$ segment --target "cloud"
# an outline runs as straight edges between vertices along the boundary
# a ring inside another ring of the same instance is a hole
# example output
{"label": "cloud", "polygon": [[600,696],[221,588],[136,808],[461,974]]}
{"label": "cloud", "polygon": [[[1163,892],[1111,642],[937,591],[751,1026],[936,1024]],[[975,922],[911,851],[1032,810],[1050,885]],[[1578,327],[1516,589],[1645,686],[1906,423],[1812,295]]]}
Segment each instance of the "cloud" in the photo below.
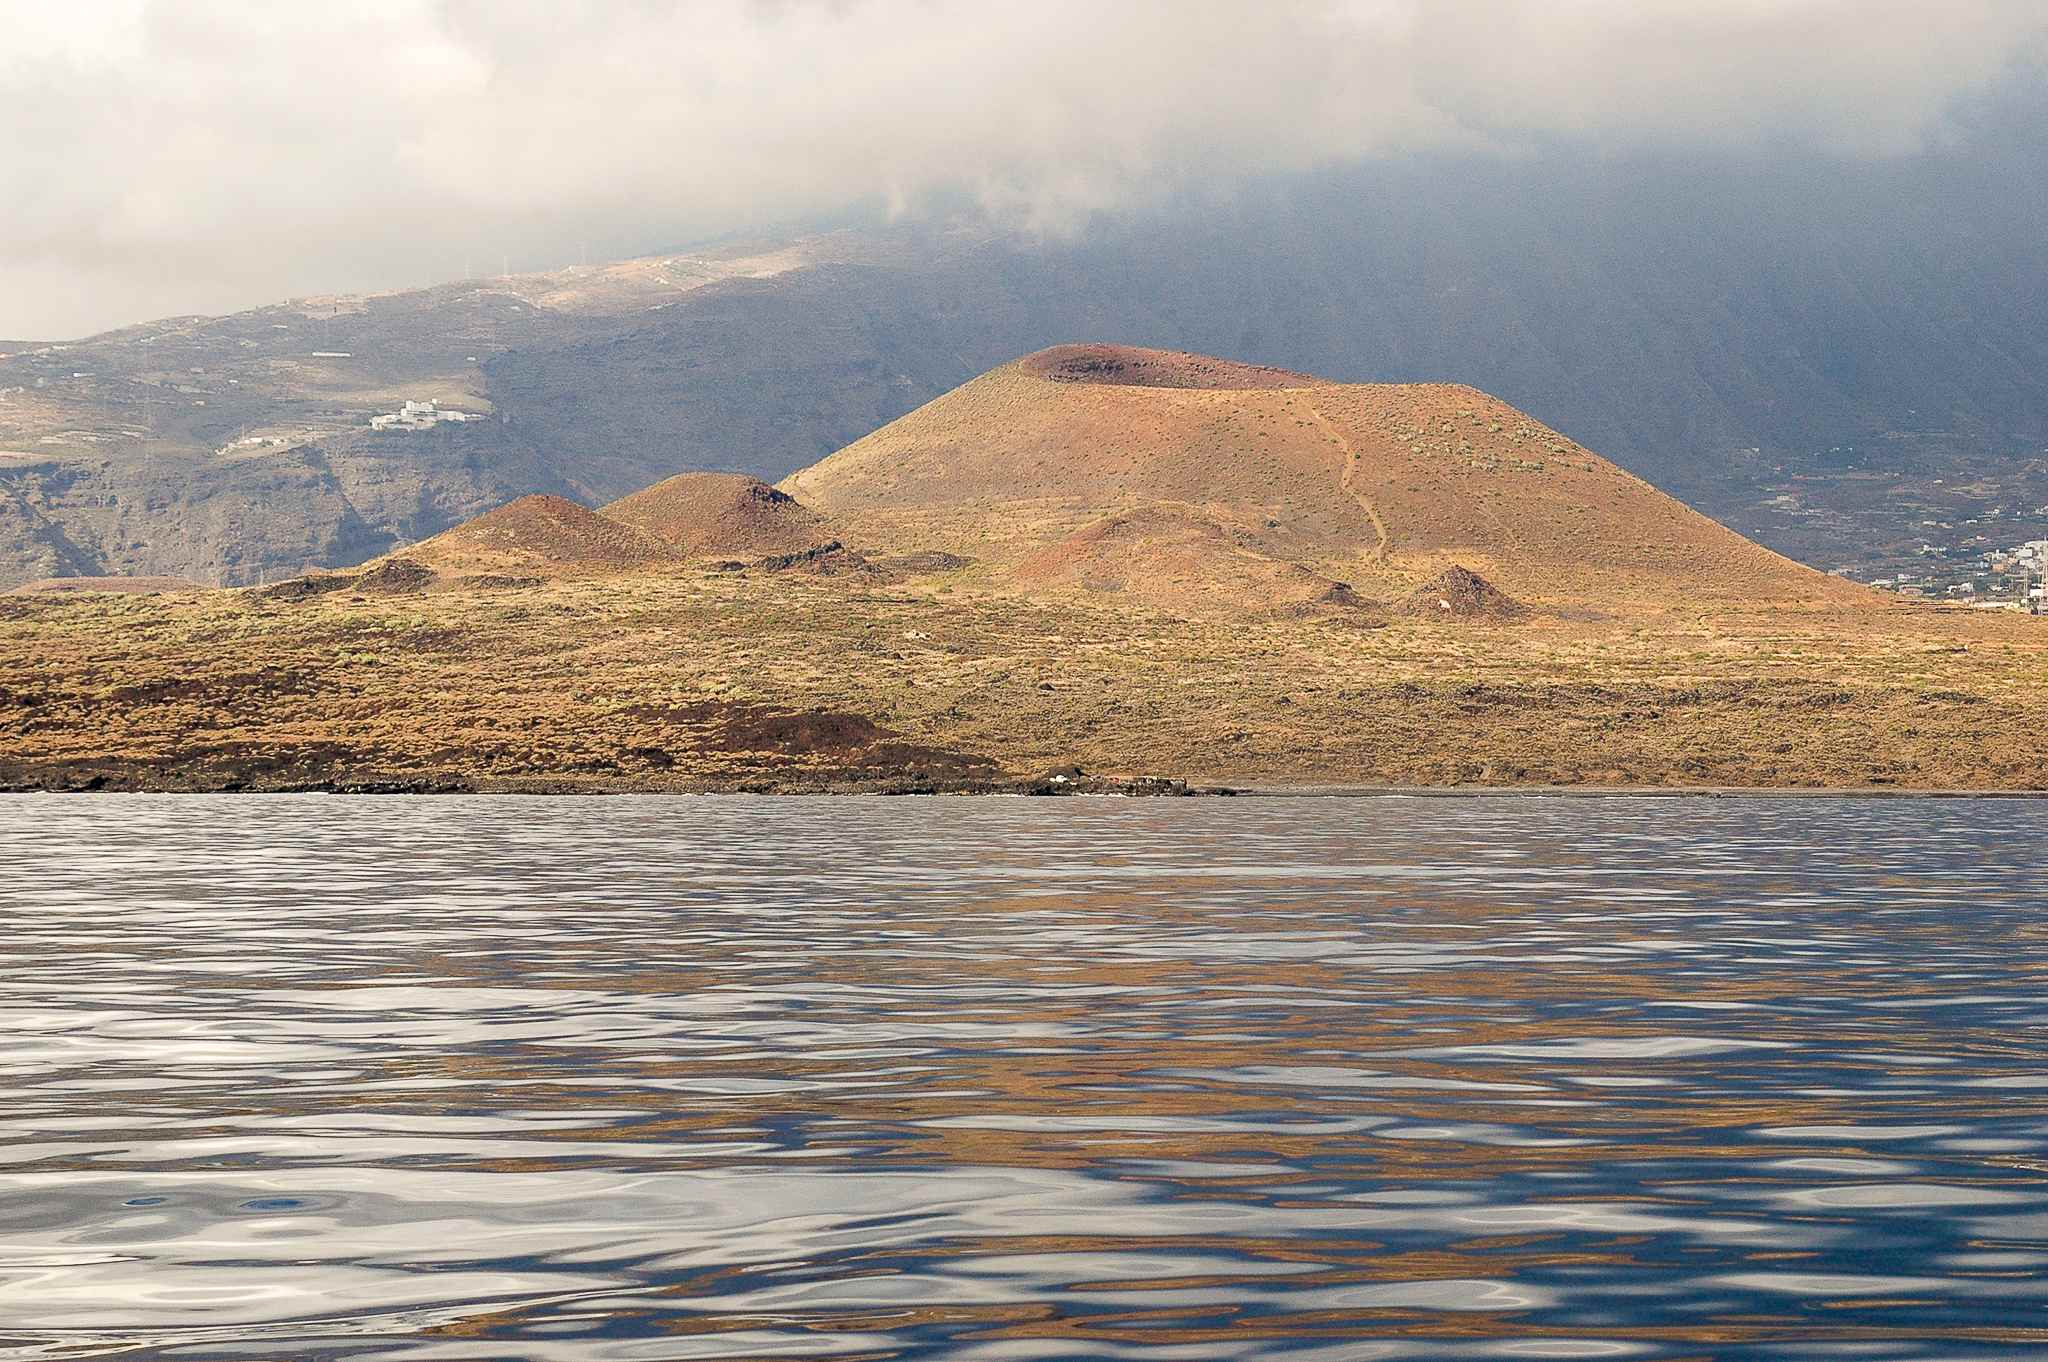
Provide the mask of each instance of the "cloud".
{"label": "cloud", "polygon": [[0,119],[0,335],[65,334],[176,310],[217,310],[301,292],[421,283],[511,259],[518,269],[659,244],[872,202],[910,208],[937,194],[969,194],[1007,222],[1051,230],[1152,195],[1263,172],[1423,151],[1511,152],[1526,146],[1808,148],[1841,155],[1900,155],[1940,142],[1953,107],[2042,50],[2048,14],[2032,0],[1521,0],[1087,0],[995,5],[965,0],[343,0],[323,5],[249,6],[234,0],[112,0],[92,7],[0,0]]}

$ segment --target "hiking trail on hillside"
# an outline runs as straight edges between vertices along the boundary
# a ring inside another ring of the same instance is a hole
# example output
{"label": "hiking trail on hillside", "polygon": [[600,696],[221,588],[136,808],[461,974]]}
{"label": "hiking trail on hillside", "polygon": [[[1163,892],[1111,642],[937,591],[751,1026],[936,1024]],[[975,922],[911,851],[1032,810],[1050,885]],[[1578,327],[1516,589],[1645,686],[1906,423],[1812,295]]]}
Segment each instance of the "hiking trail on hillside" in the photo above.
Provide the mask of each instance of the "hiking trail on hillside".
{"label": "hiking trail on hillside", "polygon": [[1341,451],[1340,484],[1344,491],[1355,500],[1371,522],[1377,534],[1377,543],[1371,552],[1371,562],[1384,565],[1390,548],[1390,535],[1382,518],[1372,501],[1356,488],[1354,474],[1362,459],[1350,442],[1323,413],[1311,397],[1305,401],[1309,414],[1333,440]]}

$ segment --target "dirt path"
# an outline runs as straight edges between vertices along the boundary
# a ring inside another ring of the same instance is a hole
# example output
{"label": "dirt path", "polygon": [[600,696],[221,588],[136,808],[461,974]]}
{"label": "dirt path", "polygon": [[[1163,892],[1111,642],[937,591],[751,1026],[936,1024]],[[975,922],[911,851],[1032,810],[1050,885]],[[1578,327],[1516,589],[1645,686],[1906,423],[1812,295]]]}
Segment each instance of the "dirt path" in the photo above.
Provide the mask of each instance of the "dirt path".
{"label": "dirt path", "polygon": [[1324,414],[1312,399],[1307,399],[1308,413],[1337,444],[1341,451],[1340,484],[1345,492],[1354,499],[1372,523],[1377,535],[1377,544],[1371,552],[1371,561],[1379,565],[1386,561],[1390,543],[1390,538],[1386,525],[1373,503],[1355,486],[1354,477],[1360,459],[1351,443]]}

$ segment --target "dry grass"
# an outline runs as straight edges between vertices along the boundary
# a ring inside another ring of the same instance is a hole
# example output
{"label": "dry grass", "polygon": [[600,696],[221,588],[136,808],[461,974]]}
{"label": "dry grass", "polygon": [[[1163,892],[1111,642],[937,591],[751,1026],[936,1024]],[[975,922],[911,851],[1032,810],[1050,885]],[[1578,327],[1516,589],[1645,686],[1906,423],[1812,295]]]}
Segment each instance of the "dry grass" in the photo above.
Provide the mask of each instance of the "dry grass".
{"label": "dry grass", "polygon": [[[983,753],[1017,774],[1063,765],[1225,784],[1512,784],[2015,788],[2048,787],[2048,631],[2031,620],[1954,612],[1739,611],[1572,622],[1545,615],[1515,624],[1408,621],[1366,632],[1312,620],[1208,622],[1131,609],[1033,601],[974,590],[972,568],[903,586],[679,569],[671,575],[560,579],[526,589],[265,601],[251,593],[0,598],[0,784],[55,787],[278,788],[382,782],[422,787],[647,789],[778,788],[920,770],[970,771],[933,752]],[[742,740],[734,717],[822,712],[871,718],[883,732],[848,747]]]}

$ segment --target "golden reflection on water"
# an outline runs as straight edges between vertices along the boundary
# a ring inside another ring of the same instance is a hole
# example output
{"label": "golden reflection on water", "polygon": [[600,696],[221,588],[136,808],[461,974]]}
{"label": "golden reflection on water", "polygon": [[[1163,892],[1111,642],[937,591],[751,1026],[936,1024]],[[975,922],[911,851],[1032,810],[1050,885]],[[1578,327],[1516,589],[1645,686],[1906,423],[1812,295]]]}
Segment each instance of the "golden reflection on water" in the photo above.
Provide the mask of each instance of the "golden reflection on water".
{"label": "golden reflection on water", "polygon": [[2013,1357],[2048,1349],[2048,1023],[2039,806],[1956,801],[1420,800],[1127,801],[162,799],[0,800],[0,846],[34,873],[0,886],[11,934],[1,958],[0,1356],[659,1359],[671,1357]]}

